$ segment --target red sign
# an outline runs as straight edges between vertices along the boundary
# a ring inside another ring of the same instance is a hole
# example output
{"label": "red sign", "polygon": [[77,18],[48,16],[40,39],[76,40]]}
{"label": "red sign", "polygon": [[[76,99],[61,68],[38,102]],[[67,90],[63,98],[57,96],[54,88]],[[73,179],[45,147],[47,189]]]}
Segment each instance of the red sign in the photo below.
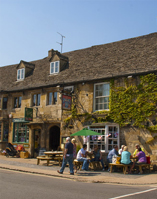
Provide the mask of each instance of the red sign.
{"label": "red sign", "polygon": [[62,109],[65,110],[71,110],[71,106],[72,98],[71,96],[63,95],[62,96]]}

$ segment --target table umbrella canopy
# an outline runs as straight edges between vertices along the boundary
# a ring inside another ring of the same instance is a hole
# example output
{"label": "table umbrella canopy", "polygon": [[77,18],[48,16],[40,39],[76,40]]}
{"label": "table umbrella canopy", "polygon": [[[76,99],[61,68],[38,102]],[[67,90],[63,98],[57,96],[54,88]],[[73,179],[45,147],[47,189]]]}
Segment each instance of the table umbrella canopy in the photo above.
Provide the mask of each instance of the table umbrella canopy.
{"label": "table umbrella canopy", "polygon": [[101,135],[101,134],[94,131],[92,131],[88,129],[83,129],[79,131],[70,135],[71,136],[84,136],[97,135]]}

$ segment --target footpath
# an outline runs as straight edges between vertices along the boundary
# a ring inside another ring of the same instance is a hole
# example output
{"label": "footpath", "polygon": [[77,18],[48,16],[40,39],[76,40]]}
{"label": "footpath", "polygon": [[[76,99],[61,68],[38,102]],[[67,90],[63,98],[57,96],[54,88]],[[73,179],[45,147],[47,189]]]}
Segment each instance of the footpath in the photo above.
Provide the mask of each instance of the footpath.
{"label": "footpath", "polygon": [[93,170],[87,171],[79,171],[79,169],[75,175],[70,175],[68,166],[67,168],[66,166],[64,173],[62,174],[58,174],[57,172],[60,168],[58,164],[56,163],[51,164],[51,161],[49,166],[46,166],[45,162],[41,161],[40,165],[37,165],[37,159],[33,158],[24,159],[22,158],[16,158],[10,157],[8,158],[5,156],[0,155],[0,169],[4,169],[22,172],[41,175],[47,176],[58,177],[64,179],[68,179],[81,182],[94,183],[109,183],[131,185],[150,185],[157,186],[157,172],[152,172],[148,174],[141,174],[143,175],[135,174],[127,174],[125,176],[122,172],[118,173],[116,172],[110,173],[107,171],[91,171]]}

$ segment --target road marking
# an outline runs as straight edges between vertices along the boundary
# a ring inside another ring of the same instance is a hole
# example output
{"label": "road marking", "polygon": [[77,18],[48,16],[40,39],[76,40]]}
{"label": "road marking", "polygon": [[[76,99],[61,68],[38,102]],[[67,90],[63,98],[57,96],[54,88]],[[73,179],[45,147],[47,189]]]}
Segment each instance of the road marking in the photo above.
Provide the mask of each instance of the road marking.
{"label": "road marking", "polygon": [[157,189],[157,188],[151,188],[153,189],[149,189],[144,191],[137,192],[130,194],[128,194],[116,197],[112,198],[109,199],[117,199],[126,197],[139,194],[152,191]]}

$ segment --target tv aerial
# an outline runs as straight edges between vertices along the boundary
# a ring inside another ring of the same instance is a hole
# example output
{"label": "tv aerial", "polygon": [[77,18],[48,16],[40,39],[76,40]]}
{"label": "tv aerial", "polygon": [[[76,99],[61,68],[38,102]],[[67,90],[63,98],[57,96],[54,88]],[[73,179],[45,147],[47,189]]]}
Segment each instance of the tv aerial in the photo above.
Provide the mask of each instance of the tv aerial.
{"label": "tv aerial", "polygon": [[65,38],[65,36],[64,36],[58,32],[57,33],[61,35],[62,39],[61,37],[61,43],[57,42],[57,43],[61,45],[61,54],[62,52],[63,42],[63,38]]}

